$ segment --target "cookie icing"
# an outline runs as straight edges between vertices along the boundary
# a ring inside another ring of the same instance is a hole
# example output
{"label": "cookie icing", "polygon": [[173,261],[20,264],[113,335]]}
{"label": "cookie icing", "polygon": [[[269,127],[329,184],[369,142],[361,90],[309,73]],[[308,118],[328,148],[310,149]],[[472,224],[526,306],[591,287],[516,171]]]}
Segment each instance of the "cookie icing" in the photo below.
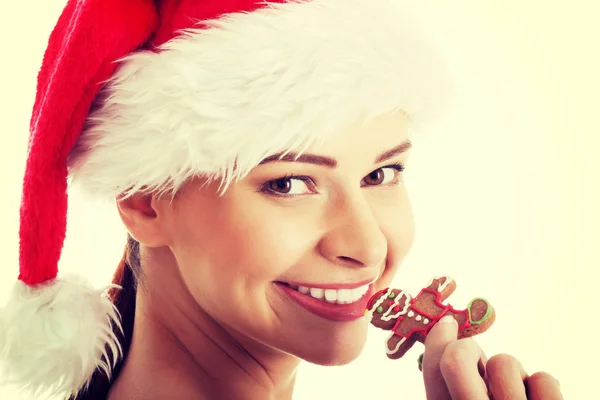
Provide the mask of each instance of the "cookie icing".
{"label": "cookie icing", "polygon": [[[389,321],[407,313],[408,309],[410,305],[411,296],[401,291],[399,295],[395,298],[394,302],[388,309],[380,318],[385,321]],[[400,300],[404,297],[404,303],[401,310],[399,310],[395,315],[390,315],[395,308],[400,306]]]}
{"label": "cookie icing", "polygon": [[444,283],[439,283],[438,285],[437,292],[441,292],[454,280],[450,277],[446,276],[436,276],[438,277],[433,277],[427,286],[429,287],[436,279],[444,279]]}

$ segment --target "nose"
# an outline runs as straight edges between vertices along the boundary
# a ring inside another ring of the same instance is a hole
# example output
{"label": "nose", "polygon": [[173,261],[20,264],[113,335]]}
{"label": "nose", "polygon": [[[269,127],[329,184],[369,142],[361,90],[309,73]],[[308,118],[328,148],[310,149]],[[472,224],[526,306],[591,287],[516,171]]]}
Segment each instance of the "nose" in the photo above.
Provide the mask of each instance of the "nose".
{"label": "nose", "polygon": [[387,239],[382,231],[370,205],[361,194],[360,199],[335,204],[329,212],[329,216],[324,219],[327,228],[319,243],[318,249],[323,256],[334,263],[358,267],[370,267],[378,265],[385,259],[388,251]]}

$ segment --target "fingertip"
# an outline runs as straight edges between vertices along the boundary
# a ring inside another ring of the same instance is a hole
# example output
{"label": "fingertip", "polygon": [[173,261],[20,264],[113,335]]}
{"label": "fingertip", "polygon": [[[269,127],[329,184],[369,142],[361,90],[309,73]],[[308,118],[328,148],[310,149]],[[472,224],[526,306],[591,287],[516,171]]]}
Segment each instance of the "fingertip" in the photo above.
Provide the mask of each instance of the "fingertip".
{"label": "fingertip", "polygon": [[440,343],[438,342],[446,343],[457,339],[458,333],[458,324],[456,320],[453,316],[444,316],[432,327],[430,331],[427,335],[425,342],[425,347],[432,343]]}
{"label": "fingertip", "polygon": [[458,324],[454,316],[450,315],[445,315],[445,316],[441,318],[438,322],[438,324],[449,324],[453,325],[458,326]]}

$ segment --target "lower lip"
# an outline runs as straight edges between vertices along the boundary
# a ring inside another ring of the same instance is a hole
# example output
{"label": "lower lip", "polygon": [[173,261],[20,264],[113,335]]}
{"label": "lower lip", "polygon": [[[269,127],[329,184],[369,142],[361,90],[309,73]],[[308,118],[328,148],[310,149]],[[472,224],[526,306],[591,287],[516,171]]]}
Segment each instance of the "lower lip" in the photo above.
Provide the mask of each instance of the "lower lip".
{"label": "lower lip", "polygon": [[322,300],[316,299],[309,295],[305,295],[290,287],[280,282],[275,284],[284,291],[288,296],[302,307],[308,311],[323,318],[334,321],[352,321],[363,317],[365,312],[368,301],[372,295],[372,285],[370,285],[368,290],[362,298],[355,302],[348,304],[336,304],[328,303]]}

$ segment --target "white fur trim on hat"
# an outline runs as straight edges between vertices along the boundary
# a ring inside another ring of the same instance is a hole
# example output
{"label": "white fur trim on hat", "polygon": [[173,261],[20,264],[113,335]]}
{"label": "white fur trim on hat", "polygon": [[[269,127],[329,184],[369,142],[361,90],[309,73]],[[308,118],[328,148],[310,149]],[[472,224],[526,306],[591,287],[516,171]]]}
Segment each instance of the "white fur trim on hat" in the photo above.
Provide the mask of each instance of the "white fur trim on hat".
{"label": "white fur trim on hat", "polygon": [[448,105],[451,83],[442,58],[427,40],[426,30],[401,2],[386,0],[314,0],[275,4],[250,13],[236,13],[206,24],[210,29],[193,29],[166,43],[159,52],[139,51],[127,57],[114,77],[106,86],[68,163],[73,183],[88,193],[106,198],[142,190],[171,191],[194,175],[221,176],[228,182],[242,177],[265,157],[291,149],[301,150],[331,137],[351,124],[397,110],[405,111],[412,129],[432,120]]}
{"label": "white fur trim on hat", "polygon": [[[116,308],[105,293],[112,285],[103,290],[95,290],[82,277],[70,276],[43,283],[36,287],[29,286],[20,281],[15,284],[6,307],[0,314],[0,358],[4,363],[0,369],[0,377],[4,383],[24,384],[35,389],[37,393],[48,391],[52,394],[71,395],[88,386],[90,377],[97,368],[101,369],[110,377],[111,370],[118,357],[122,357],[122,348],[112,329],[114,323],[121,329],[118,312]],[[108,344],[113,356],[110,362],[106,350]]]}

